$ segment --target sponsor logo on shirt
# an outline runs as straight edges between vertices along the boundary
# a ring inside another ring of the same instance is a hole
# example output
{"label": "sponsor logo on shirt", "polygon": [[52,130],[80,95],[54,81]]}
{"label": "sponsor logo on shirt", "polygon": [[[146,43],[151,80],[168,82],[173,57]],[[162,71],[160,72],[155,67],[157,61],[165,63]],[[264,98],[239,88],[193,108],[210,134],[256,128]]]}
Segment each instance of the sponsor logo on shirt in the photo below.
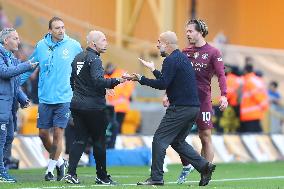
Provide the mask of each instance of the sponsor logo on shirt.
{"label": "sponsor logo on shirt", "polygon": [[77,71],[76,72],[78,76],[81,70],[84,65],[84,62],[77,62]]}
{"label": "sponsor logo on shirt", "polygon": [[201,71],[201,69],[203,69],[207,68],[208,64],[204,63],[195,62],[191,62],[191,64],[195,71]]}

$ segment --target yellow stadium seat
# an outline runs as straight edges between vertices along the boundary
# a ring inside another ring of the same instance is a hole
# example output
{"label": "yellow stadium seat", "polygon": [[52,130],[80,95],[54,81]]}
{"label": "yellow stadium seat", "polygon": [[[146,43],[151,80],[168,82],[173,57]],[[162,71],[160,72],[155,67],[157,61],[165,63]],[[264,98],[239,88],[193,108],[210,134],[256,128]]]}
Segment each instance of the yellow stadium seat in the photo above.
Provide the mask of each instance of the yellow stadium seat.
{"label": "yellow stadium seat", "polygon": [[38,106],[36,105],[34,105],[26,109],[22,110],[21,116],[23,116],[22,119],[21,129],[20,129],[19,133],[25,135],[38,135],[39,130],[38,129],[36,125],[37,124],[37,120]]}
{"label": "yellow stadium seat", "polygon": [[141,121],[141,113],[139,111],[135,110],[131,110],[127,112],[124,120],[122,126],[121,133],[124,134],[135,134],[140,125]]}

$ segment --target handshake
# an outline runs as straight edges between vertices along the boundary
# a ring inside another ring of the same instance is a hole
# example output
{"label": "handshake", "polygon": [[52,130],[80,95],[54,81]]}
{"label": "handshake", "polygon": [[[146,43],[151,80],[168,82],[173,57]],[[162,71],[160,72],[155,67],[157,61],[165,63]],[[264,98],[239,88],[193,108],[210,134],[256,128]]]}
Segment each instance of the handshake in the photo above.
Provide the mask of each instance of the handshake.
{"label": "handshake", "polygon": [[[136,73],[132,73],[131,75],[127,73],[125,73],[123,74],[121,79],[124,79],[130,81],[140,81],[142,76],[141,75]],[[139,61],[142,65],[146,67],[152,72],[155,70],[155,66],[153,61],[149,62],[144,60],[140,58],[138,58]]]}
{"label": "handshake", "polygon": [[131,75],[127,73],[125,73],[122,75],[122,79],[125,79],[129,81],[140,81],[142,76],[141,75],[136,73],[132,73]]}

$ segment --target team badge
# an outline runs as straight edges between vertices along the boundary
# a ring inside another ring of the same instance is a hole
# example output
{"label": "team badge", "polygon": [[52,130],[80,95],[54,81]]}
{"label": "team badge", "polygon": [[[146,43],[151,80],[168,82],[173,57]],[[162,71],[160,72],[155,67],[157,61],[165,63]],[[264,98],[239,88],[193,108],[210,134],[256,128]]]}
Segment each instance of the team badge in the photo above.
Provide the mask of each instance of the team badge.
{"label": "team badge", "polygon": [[5,131],[6,129],[6,124],[1,124],[1,130]]}
{"label": "team badge", "polygon": [[69,119],[70,115],[70,112],[69,112],[65,114],[65,117]]}
{"label": "team badge", "polygon": [[208,59],[208,55],[209,56],[207,53],[203,53],[205,54],[202,54],[202,59],[204,60]]}
{"label": "team badge", "polygon": [[217,58],[217,61],[221,62],[222,61],[222,57],[218,57],[220,58]]}
{"label": "team badge", "polygon": [[68,49],[64,49],[62,53],[63,53],[64,56],[67,56],[69,53]]}

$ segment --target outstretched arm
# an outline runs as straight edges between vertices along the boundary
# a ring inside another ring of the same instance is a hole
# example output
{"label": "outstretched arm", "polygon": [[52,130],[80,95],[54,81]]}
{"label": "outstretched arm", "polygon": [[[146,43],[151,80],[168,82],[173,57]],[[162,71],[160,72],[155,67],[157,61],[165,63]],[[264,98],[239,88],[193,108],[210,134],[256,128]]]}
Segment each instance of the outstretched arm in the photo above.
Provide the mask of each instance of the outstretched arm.
{"label": "outstretched arm", "polygon": [[149,62],[146,61],[140,58],[137,59],[143,64],[141,65],[143,65],[148,68],[152,73],[153,71],[153,75],[157,78],[161,77],[161,72],[155,69],[155,66],[153,61]]}
{"label": "outstretched arm", "polygon": [[161,73],[157,79],[150,79],[143,76],[141,78],[139,81],[140,84],[150,86],[150,87],[162,90],[168,89],[167,88],[172,81],[175,75],[176,71],[176,64],[175,64],[170,60],[172,59],[165,59],[163,63],[162,69]]}
{"label": "outstretched arm", "polygon": [[90,68],[91,78],[94,84],[95,85],[100,88],[111,89],[115,87],[117,85],[126,81],[125,79],[119,78],[110,78],[108,79],[104,78],[104,71],[103,69],[101,60],[97,59],[93,62],[90,62]]}
{"label": "outstretched arm", "polygon": [[35,66],[29,61],[23,63],[20,63],[16,66],[11,66],[13,65],[8,66],[3,59],[0,58],[0,78],[7,79],[13,77],[14,77],[23,73],[27,71],[32,69]]}

